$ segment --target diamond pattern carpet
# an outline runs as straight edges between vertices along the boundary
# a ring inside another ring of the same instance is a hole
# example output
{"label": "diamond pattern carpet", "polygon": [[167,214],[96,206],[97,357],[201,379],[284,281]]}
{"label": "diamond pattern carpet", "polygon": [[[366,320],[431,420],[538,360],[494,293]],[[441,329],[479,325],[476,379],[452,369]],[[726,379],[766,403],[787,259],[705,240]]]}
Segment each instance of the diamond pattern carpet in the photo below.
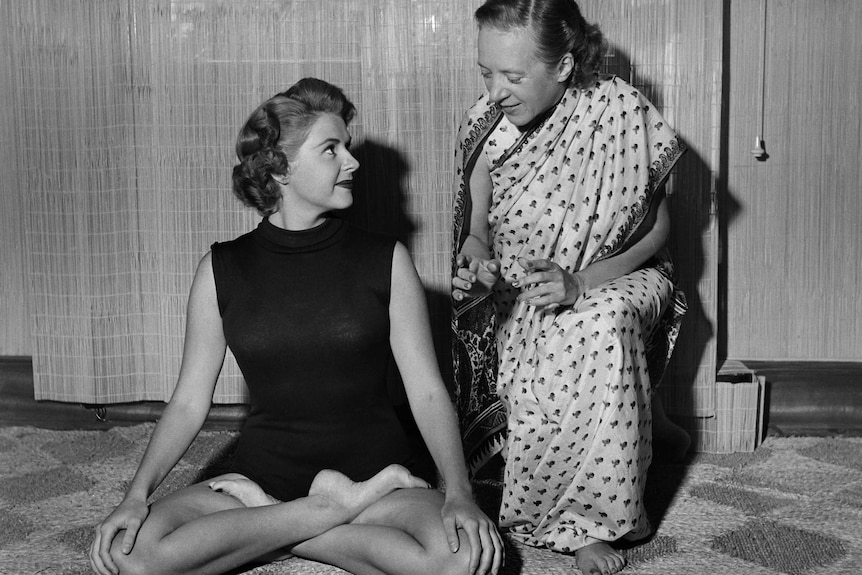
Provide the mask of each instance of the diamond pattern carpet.
{"label": "diamond pattern carpet", "polygon": [[[633,575],[737,574],[758,575],[857,575],[862,573],[862,438],[769,437],[754,454],[698,455],[681,464],[653,464],[647,486],[648,511],[658,528],[651,540],[624,550],[629,562],[624,572]],[[90,573],[85,554],[95,525],[119,502],[141,456],[152,429],[151,423],[100,431],[61,431],[22,427],[0,427],[0,573],[70,575]],[[154,496],[156,497],[225,468],[236,432],[204,431]],[[504,575],[552,575],[577,573],[573,557],[509,543]],[[249,570],[252,575],[329,575],[345,573],[337,568],[297,559]],[[498,503],[499,482],[485,478],[476,483],[477,501],[491,513]]]}

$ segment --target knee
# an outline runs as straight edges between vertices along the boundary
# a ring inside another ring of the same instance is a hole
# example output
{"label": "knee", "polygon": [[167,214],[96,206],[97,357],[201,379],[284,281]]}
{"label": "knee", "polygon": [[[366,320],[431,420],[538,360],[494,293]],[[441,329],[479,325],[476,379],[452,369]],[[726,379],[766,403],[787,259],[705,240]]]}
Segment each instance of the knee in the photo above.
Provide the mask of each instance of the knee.
{"label": "knee", "polygon": [[640,314],[640,307],[633,299],[616,294],[611,294],[604,299],[605,307],[605,313],[609,319],[624,325],[637,322]]}
{"label": "knee", "polygon": [[429,575],[464,575],[469,573],[469,567],[471,552],[472,548],[463,531],[459,531],[460,539],[460,545],[457,552],[452,552],[447,543],[440,545],[436,545],[432,548],[425,548],[428,555],[428,570],[425,572]]}
{"label": "knee", "polygon": [[125,531],[120,531],[114,540],[111,547],[110,552],[111,557],[119,569],[120,575],[154,575],[167,572],[158,564],[157,555],[154,549],[150,549],[140,537],[130,553],[126,554],[121,551],[121,543]]}
{"label": "knee", "polygon": [[625,339],[634,335],[640,335],[640,323],[641,311],[636,303],[630,299],[615,293],[602,293],[595,296],[586,301],[578,310],[586,313],[591,321],[590,326],[595,330],[592,334],[593,340],[606,337],[613,339]]}
{"label": "knee", "polygon": [[150,565],[146,564],[145,558],[150,555],[137,544],[129,554],[123,553],[120,548],[124,531],[120,531],[111,546],[110,553],[112,559],[122,575],[144,575],[148,573],[154,573]]}

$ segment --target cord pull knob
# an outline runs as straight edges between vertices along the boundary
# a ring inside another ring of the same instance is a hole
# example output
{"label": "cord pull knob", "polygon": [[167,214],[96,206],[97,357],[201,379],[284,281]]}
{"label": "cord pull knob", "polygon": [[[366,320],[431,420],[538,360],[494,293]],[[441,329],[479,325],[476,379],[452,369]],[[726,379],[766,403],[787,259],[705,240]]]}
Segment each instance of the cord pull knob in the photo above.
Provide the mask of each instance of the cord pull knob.
{"label": "cord pull knob", "polygon": [[754,148],[751,149],[751,153],[756,159],[761,160],[765,159],[768,156],[765,150],[764,143],[759,135],[756,139]]}

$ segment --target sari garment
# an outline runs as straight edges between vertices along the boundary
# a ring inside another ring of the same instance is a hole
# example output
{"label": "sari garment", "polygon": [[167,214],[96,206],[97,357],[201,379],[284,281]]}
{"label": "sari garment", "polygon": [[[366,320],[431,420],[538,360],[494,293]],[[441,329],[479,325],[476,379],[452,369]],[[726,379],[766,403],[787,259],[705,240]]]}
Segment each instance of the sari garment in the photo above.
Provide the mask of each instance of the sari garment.
{"label": "sari garment", "polygon": [[557,106],[531,129],[522,133],[484,96],[467,112],[456,151],[458,191],[455,204],[456,255],[468,233],[470,211],[469,176],[477,154],[485,154],[493,186],[489,219],[491,252],[501,263],[501,280],[488,297],[456,304],[453,322],[457,406],[470,468],[475,469],[504,447],[506,458],[500,525],[526,543],[569,553],[597,540],[638,539],[651,533],[641,497],[651,457],[650,393],[664,371],[685,308],[684,297],[674,285],[672,267],[665,250],[635,271],[582,294],[572,306],[547,310],[516,301],[519,290],[511,283],[525,275],[516,259],[551,259],[572,274],[621,251],[636,240],[636,232],[673,165],[685,150],[681,142],[642,94],[619,78],[598,76],[588,88],[567,91]]}

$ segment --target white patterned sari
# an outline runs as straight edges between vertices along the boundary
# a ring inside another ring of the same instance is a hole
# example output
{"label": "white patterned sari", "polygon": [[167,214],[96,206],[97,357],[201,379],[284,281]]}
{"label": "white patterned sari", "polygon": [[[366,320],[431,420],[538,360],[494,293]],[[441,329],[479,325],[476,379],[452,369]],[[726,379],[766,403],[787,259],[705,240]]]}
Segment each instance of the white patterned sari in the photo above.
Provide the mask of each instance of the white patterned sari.
{"label": "white patterned sari", "polygon": [[489,219],[491,252],[502,263],[502,279],[487,298],[456,303],[453,321],[457,405],[469,462],[474,470],[505,447],[506,460],[500,525],[527,543],[568,553],[597,540],[638,539],[651,533],[641,497],[651,458],[651,392],[662,376],[674,343],[686,301],[673,282],[673,271],[665,249],[637,270],[585,293],[571,306],[548,310],[518,302],[512,282],[525,275],[516,258],[552,260],[571,273],[619,253],[638,239],[639,229],[668,174],[685,149],[676,135],[640,92],[617,77],[597,77],[589,88],[567,91],[557,106],[529,132],[522,133],[484,96],[465,115],[456,152],[455,254],[470,231],[469,177],[477,154],[485,154],[493,186]]}

